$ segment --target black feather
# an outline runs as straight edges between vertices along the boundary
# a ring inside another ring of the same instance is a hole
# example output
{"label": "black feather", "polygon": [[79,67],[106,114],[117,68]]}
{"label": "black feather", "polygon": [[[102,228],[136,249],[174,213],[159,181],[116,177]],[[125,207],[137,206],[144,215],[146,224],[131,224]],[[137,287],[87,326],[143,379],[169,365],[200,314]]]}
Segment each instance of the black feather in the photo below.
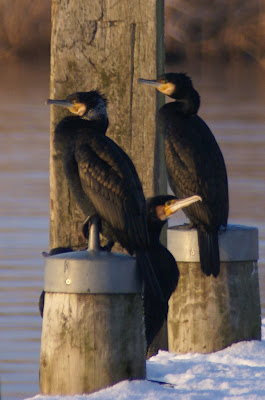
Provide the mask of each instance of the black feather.
{"label": "black feather", "polygon": [[171,97],[177,100],[164,105],[159,111],[159,127],[165,138],[165,153],[169,184],[177,198],[184,198],[194,195],[201,195],[202,201],[193,204],[183,210],[194,226],[198,231],[202,269],[204,273],[218,276],[220,269],[218,239],[217,233],[220,227],[227,225],[229,207],[227,174],[224,159],[220,149],[211,131],[204,121],[196,114],[199,106],[199,96],[193,87],[190,78],[182,74],[165,74],[166,79],[175,85],[175,90]]}
{"label": "black feather", "polygon": [[137,255],[137,260],[145,280],[145,284],[164,302],[160,287],[152,268],[148,255],[149,237],[147,229],[147,220],[145,200],[141,183],[131,159],[117,144],[105,135],[108,125],[108,119],[106,109],[106,100],[96,91],[91,92],[77,92],[67,98],[68,106],[70,101],[84,104],[87,107],[83,117],[66,117],[56,126],[54,139],[56,152],[63,160],[65,174],[69,185],[76,200],[86,217],[97,212],[101,219],[103,232],[110,241],[118,241],[131,254],[141,254],[141,259]]}

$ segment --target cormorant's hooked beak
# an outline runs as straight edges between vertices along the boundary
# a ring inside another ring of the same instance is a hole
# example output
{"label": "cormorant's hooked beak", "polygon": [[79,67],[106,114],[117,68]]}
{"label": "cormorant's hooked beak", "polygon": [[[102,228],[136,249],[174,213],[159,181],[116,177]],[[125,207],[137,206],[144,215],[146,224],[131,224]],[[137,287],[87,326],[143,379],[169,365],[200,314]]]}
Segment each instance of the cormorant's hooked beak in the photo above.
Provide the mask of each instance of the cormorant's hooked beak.
{"label": "cormorant's hooked beak", "polygon": [[50,99],[49,98],[46,102],[47,105],[55,105],[60,106],[66,108],[75,115],[82,116],[85,114],[86,110],[86,105],[82,103],[76,102],[72,102],[66,99],[62,100]]}
{"label": "cormorant's hooked beak", "polygon": [[196,195],[189,197],[184,199],[170,200],[165,203],[164,210],[165,219],[169,219],[174,214],[180,210],[198,201],[202,201],[202,199],[200,196]]}
{"label": "cormorant's hooked beak", "polygon": [[174,83],[168,81],[162,80],[164,81],[159,82],[159,78],[158,80],[149,80],[140,78],[139,80],[138,78],[138,83],[149,85],[156,88],[159,91],[165,95],[172,96],[172,95],[175,91],[176,88]]}
{"label": "cormorant's hooked beak", "polygon": [[158,82],[155,80],[151,80],[139,78],[138,81],[138,83],[145,84],[145,85],[149,85],[158,89],[163,86],[163,84]]}
{"label": "cormorant's hooked beak", "polygon": [[72,102],[69,101],[65,99],[65,100],[48,99],[46,102],[46,105],[56,105],[61,106],[67,108],[69,108],[73,106]]}

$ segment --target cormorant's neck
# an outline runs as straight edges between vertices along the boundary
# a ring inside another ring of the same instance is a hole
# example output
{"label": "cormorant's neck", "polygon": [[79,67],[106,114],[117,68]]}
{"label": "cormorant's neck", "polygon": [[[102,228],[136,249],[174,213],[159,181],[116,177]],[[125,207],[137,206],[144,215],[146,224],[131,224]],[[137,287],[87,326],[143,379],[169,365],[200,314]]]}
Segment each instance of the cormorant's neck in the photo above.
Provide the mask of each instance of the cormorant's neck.
{"label": "cormorant's neck", "polygon": [[81,117],[77,116],[67,116],[60,121],[56,127],[55,131],[54,140],[55,147],[58,152],[67,153],[69,154],[74,152],[75,150],[76,141],[81,138],[84,138],[92,133],[99,135],[105,135],[108,125],[108,120],[101,120],[103,119],[95,120],[87,120]]}
{"label": "cormorant's neck", "polygon": [[91,108],[87,108],[85,113],[82,117],[84,120],[89,121],[90,125],[94,127],[94,126],[99,129],[104,130],[106,131],[108,127],[108,117],[107,110],[105,102],[101,99],[102,100],[99,100],[95,106]]}
{"label": "cormorant's neck", "polygon": [[108,127],[109,122],[107,116],[102,116],[99,118],[91,119],[88,114],[84,114],[86,115],[81,118],[85,121],[86,121],[87,125],[93,129],[97,130],[100,132],[105,133]]}
{"label": "cormorant's neck", "polygon": [[91,129],[94,129],[98,131],[98,133],[102,133],[105,134],[107,129],[108,129],[109,123],[109,122],[108,118],[96,119],[92,119],[92,120],[85,117],[82,117],[82,118],[87,124]]}
{"label": "cormorant's neck", "polygon": [[150,247],[154,246],[158,246],[156,245],[160,244],[160,236],[162,228],[166,222],[167,221],[159,221],[161,220],[156,221],[152,221],[148,220],[148,230],[150,243]]}
{"label": "cormorant's neck", "polygon": [[175,105],[176,111],[182,114],[187,115],[193,115],[197,114],[200,104],[200,97],[198,93],[194,88],[191,88],[185,92],[183,96],[178,95],[173,93],[170,97],[174,98],[175,100]]}

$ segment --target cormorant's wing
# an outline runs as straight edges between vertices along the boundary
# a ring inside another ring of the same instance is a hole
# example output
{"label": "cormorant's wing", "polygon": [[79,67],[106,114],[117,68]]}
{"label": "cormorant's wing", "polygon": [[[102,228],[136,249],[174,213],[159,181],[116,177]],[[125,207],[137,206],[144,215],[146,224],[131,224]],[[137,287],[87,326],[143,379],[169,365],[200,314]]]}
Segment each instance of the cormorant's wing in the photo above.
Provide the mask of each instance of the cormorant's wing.
{"label": "cormorant's wing", "polygon": [[148,242],[148,236],[146,224],[146,220],[145,199],[143,194],[142,187],[134,166],[127,154],[109,138],[103,135],[91,134],[77,144],[75,154],[82,186],[84,191],[91,200],[99,215],[111,225],[117,235],[118,239],[125,248],[130,248],[130,242],[134,242],[133,248],[136,244],[141,248],[145,247]]}
{"label": "cormorant's wing", "polygon": [[187,208],[184,211],[193,222],[197,223],[201,222],[215,229],[221,225],[226,225],[228,213],[227,177],[226,170],[222,154],[216,141],[209,128],[198,115],[190,118],[180,117],[176,117],[174,121],[166,125],[166,132],[165,149],[169,179],[170,185],[176,196],[182,198],[196,194],[202,196],[202,202],[198,202],[191,205]]}

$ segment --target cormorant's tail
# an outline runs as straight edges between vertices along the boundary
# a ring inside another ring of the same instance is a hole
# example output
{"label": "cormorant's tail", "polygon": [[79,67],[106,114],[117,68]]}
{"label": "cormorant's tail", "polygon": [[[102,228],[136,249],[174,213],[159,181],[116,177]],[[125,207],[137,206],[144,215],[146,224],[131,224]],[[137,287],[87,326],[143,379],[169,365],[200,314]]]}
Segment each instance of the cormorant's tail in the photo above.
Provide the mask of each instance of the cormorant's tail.
{"label": "cormorant's tail", "polygon": [[140,269],[141,274],[145,284],[149,289],[155,297],[156,296],[158,300],[159,299],[161,303],[165,303],[165,300],[161,289],[157,278],[155,273],[147,250],[142,249],[138,249],[137,251],[136,249],[136,256],[137,264]]}
{"label": "cormorant's tail", "polygon": [[200,260],[202,272],[208,276],[212,275],[215,277],[217,277],[220,271],[219,245],[218,240],[218,231],[209,233],[198,230],[198,240],[200,256]]}

